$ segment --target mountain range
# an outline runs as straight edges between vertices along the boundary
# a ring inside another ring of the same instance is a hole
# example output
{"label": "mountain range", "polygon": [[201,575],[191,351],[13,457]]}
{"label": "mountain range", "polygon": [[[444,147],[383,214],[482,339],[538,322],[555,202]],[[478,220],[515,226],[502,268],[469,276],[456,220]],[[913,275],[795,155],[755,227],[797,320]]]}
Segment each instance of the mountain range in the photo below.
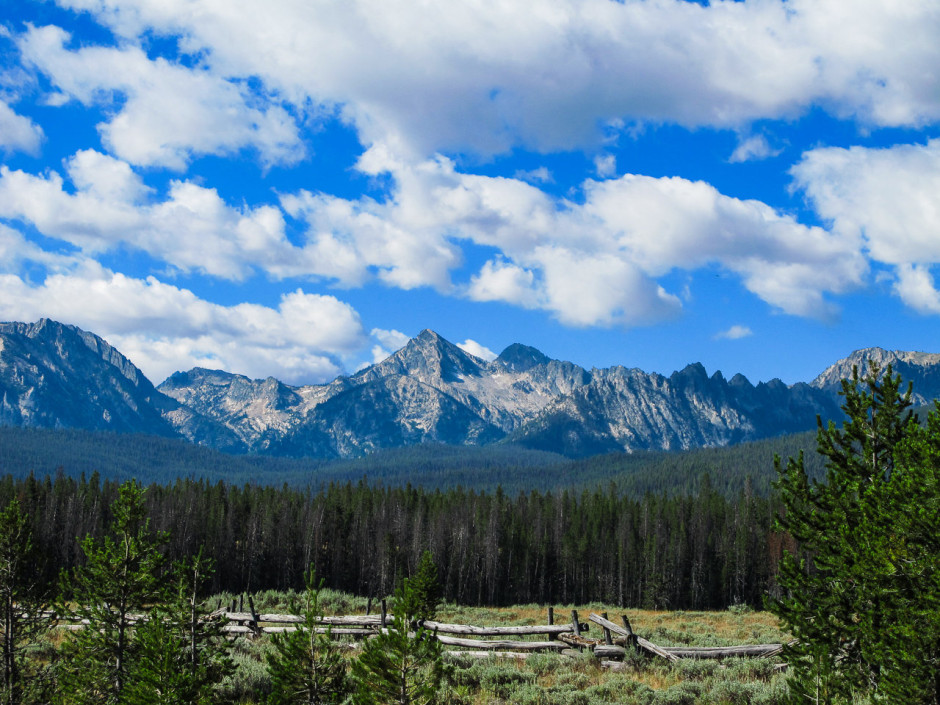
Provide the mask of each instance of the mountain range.
{"label": "mountain range", "polygon": [[940,397],[940,355],[869,348],[857,351],[829,367],[811,382],[788,385],[779,380],[754,385],[740,374],[727,379],[718,371],[710,376],[698,362],[667,376],[619,366],[588,370],[570,362],[554,360],[532,347],[511,344],[493,362],[479,359],[427,329],[383,361],[321,385],[291,386],[272,378],[257,380],[223,371],[198,368],[174,374],[156,387],[123,355],[96,334],[44,318],[36,323],[0,323],[0,425],[113,431],[175,437],[224,451],[283,456],[330,458],[359,457],[378,450],[432,442],[464,447],[506,443],[578,457],[613,451],[672,450],[722,446],[816,428],[816,416],[839,417],[839,381],[868,360],[891,365],[915,386],[917,404]]}

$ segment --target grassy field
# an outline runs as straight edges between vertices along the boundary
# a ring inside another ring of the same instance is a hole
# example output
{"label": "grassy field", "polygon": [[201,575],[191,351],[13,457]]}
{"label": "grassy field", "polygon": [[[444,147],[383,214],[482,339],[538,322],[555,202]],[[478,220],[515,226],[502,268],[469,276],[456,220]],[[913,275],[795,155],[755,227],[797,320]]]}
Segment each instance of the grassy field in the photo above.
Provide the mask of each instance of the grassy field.
{"label": "grassy field", "polygon": [[[498,703],[526,705],[599,705],[604,702],[634,705],[772,705],[783,702],[786,676],[773,668],[779,659],[682,660],[672,665],[660,659],[628,656],[625,671],[613,672],[602,667],[592,655],[586,653],[578,657],[536,653],[524,661],[506,660],[448,659],[453,666],[440,695],[440,702],[467,705]],[[742,644],[778,643],[787,640],[771,614],[743,609],[715,612],[623,610],[607,604],[555,606],[556,621],[567,619],[571,609],[577,609],[583,622],[590,612],[608,612],[612,617],[627,613],[636,633],[662,646],[724,646]],[[239,671],[226,684],[227,696],[245,705],[259,702],[258,695],[267,689],[263,655],[270,647],[264,638],[254,641],[239,639],[234,649]],[[482,626],[547,623],[547,607],[528,605],[500,608],[470,608],[444,604],[437,617],[442,621]],[[321,604],[326,614],[363,614],[366,607],[366,600],[326,590],[321,593]],[[290,594],[264,593],[255,597],[257,611],[283,610],[289,606]],[[586,636],[598,636],[599,630],[594,624]]]}

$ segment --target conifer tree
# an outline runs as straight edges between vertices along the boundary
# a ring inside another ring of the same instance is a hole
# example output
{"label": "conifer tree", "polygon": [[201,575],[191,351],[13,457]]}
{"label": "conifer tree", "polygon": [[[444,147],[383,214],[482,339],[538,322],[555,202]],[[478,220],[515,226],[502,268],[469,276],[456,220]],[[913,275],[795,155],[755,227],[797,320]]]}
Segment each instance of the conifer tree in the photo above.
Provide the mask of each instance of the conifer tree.
{"label": "conifer tree", "polygon": [[[940,422],[933,413],[924,430],[910,414],[911,388],[901,392],[901,380],[889,366],[882,377],[878,366],[871,364],[863,379],[855,368],[852,378],[841,383],[846,417],[841,429],[819,423],[818,450],[826,459],[826,481],[809,482],[801,455],[783,468],[777,459],[778,484],[785,511],[778,522],[799,544],[800,554],[784,554],[779,581],[786,593],[770,606],[799,642],[789,649],[791,701],[795,703],[849,703],[861,696],[878,701],[917,703],[937,702],[936,661],[940,655],[937,612],[940,583],[936,521],[940,516],[937,470],[940,456]],[[926,682],[932,683],[923,699],[910,694]]]}
{"label": "conifer tree", "polygon": [[230,646],[222,632],[223,622],[220,618],[211,618],[201,599],[203,590],[212,573],[212,561],[203,557],[201,549],[196,556],[175,566],[171,593],[167,602],[153,607],[145,623],[138,625],[135,631],[135,657],[123,701],[129,705],[208,705],[216,701],[216,688],[223,678],[232,672],[233,664],[229,656]]}
{"label": "conifer tree", "polygon": [[165,534],[151,532],[143,501],[144,490],[133,480],[120,485],[118,497],[112,505],[113,520],[108,535],[99,540],[87,536],[80,545],[86,561],[63,579],[63,594],[69,601],[57,611],[86,622],[87,627],[74,632],[72,638],[64,645],[57,671],[60,700],[66,703],[98,703],[102,705],[117,705],[122,702],[132,665],[134,625],[151,605],[163,601],[166,596],[163,555],[161,550],[167,539]]}
{"label": "conifer tree", "polygon": [[303,610],[304,621],[293,631],[271,636],[275,652],[267,654],[267,663],[273,689],[268,701],[272,705],[330,705],[342,703],[349,691],[346,660],[333,640],[331,628],[327,627],[325,633],[317,633],[323,626],[319,598],[324,582],[316,583],[315,571],[311,567],[306,574]]}
{"label": "conifer tree", "polygon": [[360,656],[353,664],[353,678],[355,685],[353,705],[429,705],[434,703],[444,674],[442,647],[435,634],[418,624],[414,632],[409,631],[422,601],[416,595],[417,588],[410,579],[405,579],[397,590],[392,604],[393,616],[392,624],[378,635],[366,641]]}
{"label": "conifer tree", "polygon": [[34,660],[28,659],[29,651],[35,648],[38,641],[51,626],[51,614],[47,612],[48,603],[46,592],[40,585],[36,568],[37,559],[28,518],[22,511],[18,500],[13,499],[0,515],[0,630],[3,670],[0,697],[4,705],[38,702],[46,683],[45,670]]}
{"label": "conifer tree", "polygon": [[412,619],[418,621],[433,620],[442,601],[438,575],[438,569],[429,550],[424,550],[414,575],[407,579],[408,589],[403,591],[397,604],[397,608],[410,615]]}

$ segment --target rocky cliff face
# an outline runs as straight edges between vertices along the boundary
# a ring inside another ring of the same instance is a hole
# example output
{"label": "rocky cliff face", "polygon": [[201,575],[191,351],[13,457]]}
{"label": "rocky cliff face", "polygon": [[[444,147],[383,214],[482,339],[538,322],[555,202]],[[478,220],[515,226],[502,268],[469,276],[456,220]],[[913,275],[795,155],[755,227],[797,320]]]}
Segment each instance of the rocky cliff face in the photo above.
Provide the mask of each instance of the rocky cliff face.
{"label": "rocky cliff face", "polygon": [[841,389],[841,380],[852,376],[853,366],[857,368],[861,376],[867,371],[869,362],[875,362],[883,372],[887,366],[891,365],[895,374],[900,374],[904,381],[913,383],[913,400],[917,405],[929,404],[932,400],[940,398],[940,354],[919,352],[891,351],[876,347],[855,351],[845,358],[830,366],[810,384],[815,388],[825,390],[835,394]]}
{"label": "rocky cliff face", "polygon": [[100,338],[76,328],[44,320],[36,324],[0,323],[0,424],[98,429],[176,436],[226,450],[300,456],[350,457],[380,449],[432,442],[460,445],[481,445],[504,441],[575,456],[622,450],[677,449],[725,445],[814,428],[816,416],[838,417],[838,379],[869,358],[887,364],[915,383],[919,402],[940,396],[940,354],[886,352],[877,348],[857,352],[827,370],[810,384],[785,385],[779,380],[754,385],[739,374],[727,380],[719,371],[709,377],[703,366],[695,363],[667,377],[622,367],[587,370],[568,362],[553,360],[533,348],[514,343],[492,363],[476,358],[427,329],[386,360],[328,384],[293,387],[272,378],[257,381],[231,373],[198,368],[174,374],[156,389],[129,360]]}
{"label": "rocky cliff face", "polygon": [[74,327],[43,319],[36,323],[0,323],[0,424],[50,428],[72,428],[183,437],[225,449],[240,450],[240,445],[230,430],[198,415],[178,402],[157,391],[149,380],[122,354],[99,337]]}
{"label": "rocky cliff face", "polygon": [[620,450],[671,449],[724,445],[814,427],[816,414],[831,415],[839,411],[830,393],[803,385],[788,387],[778,381],[754,386],[740,375],[727,382],[719,372],[710,377],[698,363],[668,377],[620,367],[589,371],[571,363],[553,360],[533,348],[514,343],[491,363],[476,358],[427,329],[384,361],[326,385],[291,388],[272,380],[256,381],[226,373],[197,370],[176,374],[160,386],[159,390],[233,430],[254,451],[281,454],[338,457],[367,453],[377,449],[429,442],[479,445],[506,439],[526,446],[575,456]]}

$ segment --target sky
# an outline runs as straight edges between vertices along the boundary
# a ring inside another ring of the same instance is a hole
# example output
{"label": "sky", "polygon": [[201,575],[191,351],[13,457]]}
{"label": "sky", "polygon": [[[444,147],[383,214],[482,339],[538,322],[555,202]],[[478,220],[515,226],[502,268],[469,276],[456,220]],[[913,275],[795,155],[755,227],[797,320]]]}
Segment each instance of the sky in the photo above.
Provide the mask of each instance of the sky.
{"label": "sky", "polygon": [[668,375],[690,363],[757,381],[809,381],[834,361],[864,347],[940,352],[940,5],[934,0],[767,0],[701,3],[664,0],[0,0],[0,321],[59,320],[102,335],[158,383],[174,371],[200,366],[296,384],[320,383],[379,360],[427,327],[485,359],[517,341],[589,368],[622,365]]}

